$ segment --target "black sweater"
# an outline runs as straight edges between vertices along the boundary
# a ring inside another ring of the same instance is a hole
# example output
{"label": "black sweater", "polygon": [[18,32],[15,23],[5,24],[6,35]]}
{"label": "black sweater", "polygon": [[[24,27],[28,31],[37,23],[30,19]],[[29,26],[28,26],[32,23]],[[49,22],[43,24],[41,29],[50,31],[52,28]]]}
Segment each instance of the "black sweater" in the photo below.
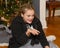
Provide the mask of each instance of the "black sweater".
{"label": "black sweater", "polygon": [[12,35],[12,37],[9,42],[9,48],[17,48],[24,45],[28,42],[28,39],[31,39],[31,45],[32,45],[36,44],[40,42],[43,47],[44,48],[46,45],[49,46],[49,44],[47,40],[43,31],[41,23],[39,19],[35,17],[32,23],[33,27],[41,32],[40,33],[38,36],[31,35],[29,38],[26,34],[27,28],[26,24],[21,16],[17,16],[13,21],[11,25]]}

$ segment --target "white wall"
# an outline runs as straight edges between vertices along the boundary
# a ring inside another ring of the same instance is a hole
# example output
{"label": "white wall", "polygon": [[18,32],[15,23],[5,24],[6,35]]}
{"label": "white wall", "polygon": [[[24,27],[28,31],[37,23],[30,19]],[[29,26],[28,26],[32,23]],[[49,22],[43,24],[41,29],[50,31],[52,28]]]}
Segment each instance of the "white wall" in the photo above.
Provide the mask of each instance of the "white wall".
{"label": "white wall", "polygon": [[[60,10],[56,10],[55,12],[55,16],[60,16]],[[48,18],[48,10],[46,10],[46,15]],[[52,11],[51,15],[52,17],[52,13],[53,13]]]}
{"label": "white wall", "polygon": [[47,28],[46,19],[45,21],[46,15],[46,0],[40,0],[40,20],[42,24],[43,28]]}
{"label": "white wall", "polygon": [[60,9],[55,11],[55,16],[56,16],[60,15]]}

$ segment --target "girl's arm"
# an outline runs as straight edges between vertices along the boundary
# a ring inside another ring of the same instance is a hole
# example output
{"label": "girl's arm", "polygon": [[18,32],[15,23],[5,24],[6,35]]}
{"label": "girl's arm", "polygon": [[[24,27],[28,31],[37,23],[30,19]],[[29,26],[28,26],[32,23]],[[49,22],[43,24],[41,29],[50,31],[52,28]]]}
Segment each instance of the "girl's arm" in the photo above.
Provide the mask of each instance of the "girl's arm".
{"label": "girl's arm", "polygon": [[8,20],[3,17],[1,17],[1,20],[4,21],[8,22]]}
{"label": "girl's arm", "polygon": [[42,28],[42,25],[39,19],[37,22],[38,28],[39,32],[40,30],[40,35],[39,33],[38,37],[41,44],[44,48],[49,48],[49,44],[47,40],[44,32]]}
{"label": "girl's arm", "polygon": [[13,21],[11,25],[12,35],[13,37],[17,42],[18,43],[22,45],[26,43],[28,39],[28,36],[26,35],[26,31],[23,31],[22,26],[22,24],[17,21]]}

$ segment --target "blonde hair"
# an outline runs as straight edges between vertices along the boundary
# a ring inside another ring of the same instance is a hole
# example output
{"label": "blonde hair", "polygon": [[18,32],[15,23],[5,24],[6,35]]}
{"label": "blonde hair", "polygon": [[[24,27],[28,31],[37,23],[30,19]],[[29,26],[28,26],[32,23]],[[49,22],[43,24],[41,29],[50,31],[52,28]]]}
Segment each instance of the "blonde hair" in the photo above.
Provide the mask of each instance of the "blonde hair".
{"label": "blonde hair", "polygon": [[21,6],[19,10],[20,15],[22,12],[24,14],[26,10],[30,10],[28,9],[34,10],[33,6],[30,4],[25,4],[21,5]]}

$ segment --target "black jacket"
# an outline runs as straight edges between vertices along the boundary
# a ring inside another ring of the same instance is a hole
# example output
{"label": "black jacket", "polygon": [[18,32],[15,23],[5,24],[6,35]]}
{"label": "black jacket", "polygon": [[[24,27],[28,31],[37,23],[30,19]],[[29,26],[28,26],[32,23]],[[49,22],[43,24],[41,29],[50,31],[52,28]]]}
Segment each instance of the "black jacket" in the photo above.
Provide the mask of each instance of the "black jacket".
{"label": "black jacket", "polygon": [[17,48],[24,45],[28,42],[28,39],[31,39],[31,45],[32,45],[36,44],[40,42],[43,47],[44,48],[44,46],[47,46],[45,45],[49,46],[49,43],[48,43],[44,33],[42,29],[42,27],[41,23],[38,18],[35,17],[32,23],[32,24],[34,28],[40,31],[40,34],[37,36],[31,35],[29,38],[26,34],[27,29],[26,24],[25,22],[24,22],[22,17],[21,16],[17,16],[13,21],[11,25],[12,35],[12,37],[9,42],[9,48]]}

